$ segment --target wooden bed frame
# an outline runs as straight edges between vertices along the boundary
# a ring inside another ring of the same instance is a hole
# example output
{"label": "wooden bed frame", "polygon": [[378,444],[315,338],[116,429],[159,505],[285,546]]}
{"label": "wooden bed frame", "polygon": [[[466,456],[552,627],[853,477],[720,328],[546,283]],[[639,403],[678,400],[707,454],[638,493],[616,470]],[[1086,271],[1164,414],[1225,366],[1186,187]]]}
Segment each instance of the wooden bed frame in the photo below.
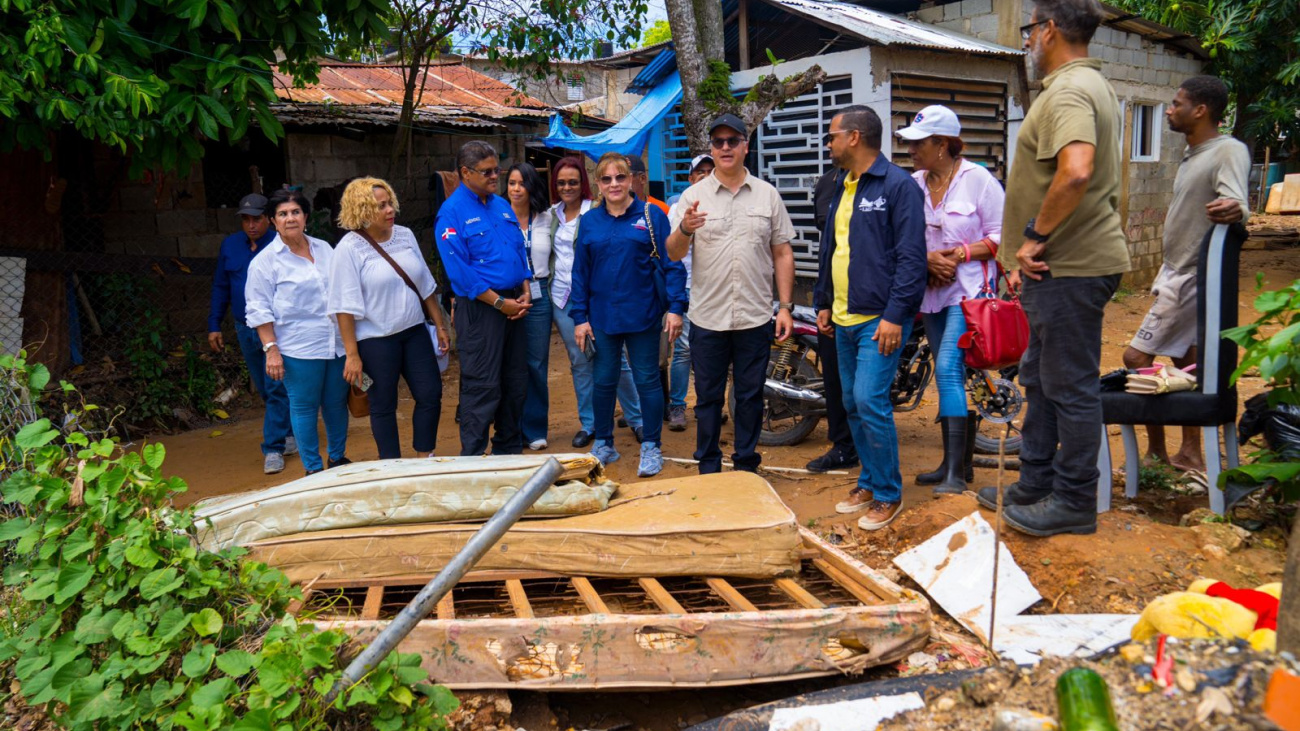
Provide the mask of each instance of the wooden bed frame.
{"label": "wooden bed frame", "polygon": [[[422,621],[399,646],[399,651],[420,653],[434,681],[455,688],[528,688],[544,690],[713,686],[782,680],[852,672],[902,659],[928,642],[931,624],[927,599],[904,589],[802,528],[801,571],[795,576],[767,580],[720,577],[583,577],[531,571],[485,571],[469,573],[437,606],[436,617]],[[416,575],[364,580],[317,580],[304,586],[304,600],[290,610],[319,626],[341,628],[363,642],[371,640],[431,577]]]}

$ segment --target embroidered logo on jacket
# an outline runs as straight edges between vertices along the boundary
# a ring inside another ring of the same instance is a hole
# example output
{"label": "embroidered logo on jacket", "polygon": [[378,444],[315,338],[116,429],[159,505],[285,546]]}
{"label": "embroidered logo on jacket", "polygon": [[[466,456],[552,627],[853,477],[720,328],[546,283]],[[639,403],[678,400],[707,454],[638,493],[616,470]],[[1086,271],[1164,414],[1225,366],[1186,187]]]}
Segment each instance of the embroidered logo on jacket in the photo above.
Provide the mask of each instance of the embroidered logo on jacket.
{"label": "embroidered logo on jacket", "polygon": [[453,236],[457,236],[457,231],[453,228],[449,227],[442,233],[441,239],[445,241]]}
{"label": "embroidered logo on jacket", "polygon": [[873,201],[869,201],[865,198],[859,199],[858,209],[862,212],[885,212],[887,203],[883,196]]}
{"label": "embroidered logo on jacket", "polygon": [[468,219],[465,221],[466,225],[476,223],[481,221],[481,217],[476,217]]}

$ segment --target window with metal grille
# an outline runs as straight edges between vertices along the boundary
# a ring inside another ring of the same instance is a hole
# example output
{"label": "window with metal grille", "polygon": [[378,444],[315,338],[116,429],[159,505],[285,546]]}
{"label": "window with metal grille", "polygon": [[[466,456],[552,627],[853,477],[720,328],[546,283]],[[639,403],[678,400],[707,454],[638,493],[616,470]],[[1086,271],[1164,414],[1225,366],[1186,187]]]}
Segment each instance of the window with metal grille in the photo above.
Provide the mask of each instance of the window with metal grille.
{"label": "window with metal grille", "polygon": [[580,76],[573,75],[566,78],[567,86],[567,97],[568,101],[581,101],[585,99],[585,92],[583,80]]}

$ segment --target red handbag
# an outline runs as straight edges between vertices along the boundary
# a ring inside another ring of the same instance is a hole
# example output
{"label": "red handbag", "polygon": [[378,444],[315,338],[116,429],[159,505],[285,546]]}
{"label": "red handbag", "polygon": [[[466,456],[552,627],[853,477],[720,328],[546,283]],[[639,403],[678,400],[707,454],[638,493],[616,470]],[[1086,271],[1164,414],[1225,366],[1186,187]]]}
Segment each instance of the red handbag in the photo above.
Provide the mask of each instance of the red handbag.
{"label": "red handbag", "polygon": [[1009,300],[997,296],[995,289],[997,281],[1003,276],[1000,265],[997,269],[997,277],[991,286],[987,271],[987,262],[981,262],[984,266],[985,275],[983,289],[975,298],[965,299],[960,303],[968,330],[959,338],[958,345],[965,350],[965,363],[972,368],[982,370],[996,370],[1018,363],[1028,345],[1029,329],[1027,318],[1016,295],[1012,294]]}

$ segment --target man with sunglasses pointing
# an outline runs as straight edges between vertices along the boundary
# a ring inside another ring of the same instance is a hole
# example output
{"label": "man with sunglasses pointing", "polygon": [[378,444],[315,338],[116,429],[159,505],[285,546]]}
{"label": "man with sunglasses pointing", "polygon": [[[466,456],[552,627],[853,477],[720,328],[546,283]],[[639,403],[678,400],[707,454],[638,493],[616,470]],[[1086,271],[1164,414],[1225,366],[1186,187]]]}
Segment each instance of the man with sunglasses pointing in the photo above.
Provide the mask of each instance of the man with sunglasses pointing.
{"label": "man with sunglasses pointing", "polygon": [[[790,242],[795,232],[782,198],[772,185],[750,174],[743,164],[749,147],[746,123],[733,114],[723,114],[712,122],[709,131],[715,172],[691,186],[682,195],[669,219],[674,229],[666,242],[670,259],[680,261],[692,253],[690,305],[691,328],[689,339],[696,390],[697,446],[695,454],[701,475],[721,471],[722,454],[719,445],[728,371],[732,373],[734,389],[735,432],[733,462],[736,470],[756,471],[762,459],[756,451],[763,415],[763,389],[774,332],[777,340],[786,341],[792,331],[794,260]],[[773,328],[772,305],[773,279],[778,293],[779,307]]]}

